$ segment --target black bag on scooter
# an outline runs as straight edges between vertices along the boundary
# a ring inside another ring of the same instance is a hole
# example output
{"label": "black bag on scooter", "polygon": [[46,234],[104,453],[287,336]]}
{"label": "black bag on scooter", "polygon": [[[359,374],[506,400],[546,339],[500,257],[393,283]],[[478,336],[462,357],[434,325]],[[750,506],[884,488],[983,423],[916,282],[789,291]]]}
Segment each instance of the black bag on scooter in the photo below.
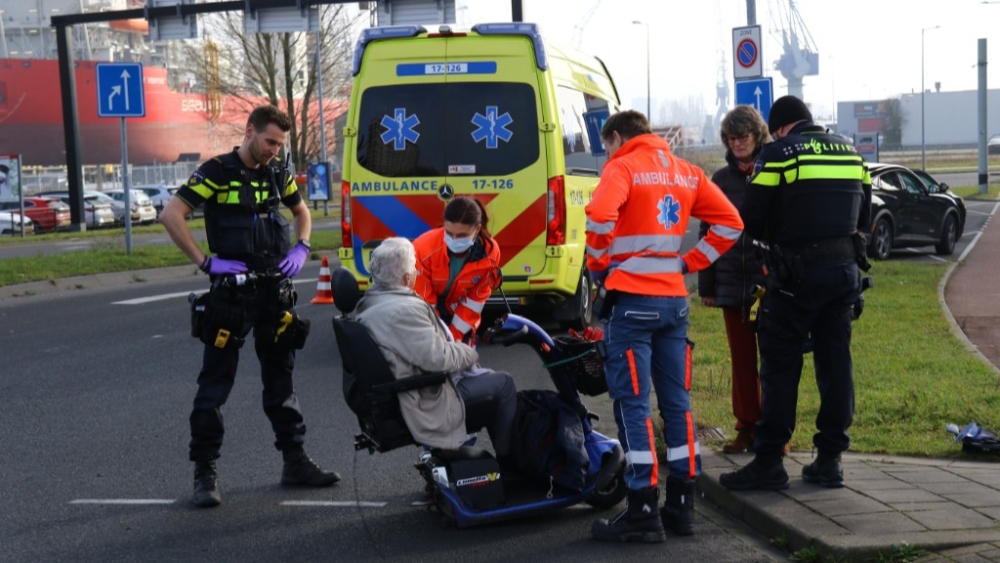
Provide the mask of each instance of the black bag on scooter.
{"label": "black bag on scooter", "polygon": [[554,485],[577,492],[584,489],[589,460],[584,444],[584,430],[579,416],[556,392],[548,390],[522,390],[517,393],[517,412],[515,419],[512,453],[520,474],[524,478],[544,484],[550,487]]}

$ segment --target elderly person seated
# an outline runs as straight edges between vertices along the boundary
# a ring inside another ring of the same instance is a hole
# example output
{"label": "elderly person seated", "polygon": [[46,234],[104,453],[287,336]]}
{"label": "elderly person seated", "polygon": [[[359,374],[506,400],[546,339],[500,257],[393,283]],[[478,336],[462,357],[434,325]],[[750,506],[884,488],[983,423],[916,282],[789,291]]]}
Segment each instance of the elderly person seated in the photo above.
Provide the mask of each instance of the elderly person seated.
{"label": "elderly person seated", "polygon": [[358,303],[351,316],[366,327],[384,355],[394,376],[398,379],[430,372],[446,372],[452,375],[444,384],[399,393],[400,408],[407,426],[417,442],[426,446],[450,449],[461,447],[468,435],[486,427],[502,469],[508,466],[516,404],[516,389],[510,374],[478,368],[478,352],[467,344],[452,341],[448,329],[441,324],[434,309],[412,290],[417,275],[415,252],[412,243],[404,238],[393,237],[385,240],[372,252],[369,269],[374,282]]}

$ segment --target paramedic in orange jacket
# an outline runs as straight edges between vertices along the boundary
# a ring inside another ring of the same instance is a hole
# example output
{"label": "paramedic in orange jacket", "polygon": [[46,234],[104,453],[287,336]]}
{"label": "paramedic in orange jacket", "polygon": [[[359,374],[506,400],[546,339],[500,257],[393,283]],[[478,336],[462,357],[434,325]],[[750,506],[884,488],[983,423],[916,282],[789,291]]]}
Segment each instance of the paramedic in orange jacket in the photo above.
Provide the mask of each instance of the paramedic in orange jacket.
{"label": "paramedic in orange jacket", "polygon": [[444,226],[424,233],[413,242],[416,251],[418,275],[414,289],[428,303],[434,306],[439,316],[448,326],[456,342],[474,343],[476,331],[480,324],[483,307],[495,288],[499,287],[500,279],[498,273],[500,257],[499,247],[487,229],[488,217],[484,206],[472,196],[457,196],[446,205],[444,213]]}
{"label": "paramedic in orange jacket", "polygon": [[[600,181],[586,210],[587,264],[594,280],[607,292],[599,316],[604,324],[605,371],[620,441],[626,453],[625,479],[629,489],[627,509],[613,519],[594,522],[592,534],[598,540],[657,542],[665,541],[664,527],[681,536],[693,533],[694,478],[700,473],[700,450],[690,406],[691,344],[688,340],[688,294],[683,274],[703,270],[733,245],[744,227],[737,210],[719,188],[707,178],[703,170],[672,154],[668,142],[652,133],[645,115],[635,111],[623,111],[608,118],[600,133],[609,156]],[[657,513],[659,471],[649,396],[652,385],[664,424],[668,471],[665,506]],[[697,245],[681,256],[682,239],[692,216],[713,225]]]}

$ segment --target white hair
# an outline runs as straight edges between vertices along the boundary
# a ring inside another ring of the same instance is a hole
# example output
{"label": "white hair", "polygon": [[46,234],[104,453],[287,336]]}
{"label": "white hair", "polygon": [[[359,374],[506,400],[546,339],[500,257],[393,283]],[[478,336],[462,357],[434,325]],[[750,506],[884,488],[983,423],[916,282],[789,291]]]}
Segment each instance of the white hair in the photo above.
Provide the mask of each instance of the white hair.
{"label": "white hair", "polygon": [[408,287],[404,281],[405,275],[415,273],[416,259],[414,247],[408,239],[400,237],[392,237],[384,240],[371,254],[369,268],[374,281],[373,285],[385,289],[403,287]]}

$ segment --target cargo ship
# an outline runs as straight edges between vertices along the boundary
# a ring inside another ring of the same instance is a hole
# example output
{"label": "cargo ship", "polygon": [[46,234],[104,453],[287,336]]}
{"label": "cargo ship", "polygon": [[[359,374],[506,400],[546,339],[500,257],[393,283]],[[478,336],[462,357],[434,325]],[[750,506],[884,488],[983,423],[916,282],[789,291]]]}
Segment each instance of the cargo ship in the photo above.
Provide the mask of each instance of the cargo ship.
{"label": "cargo ship", "polygon": [[[203,160],[240,143],[249,108],[265,100],[196,91],[193,77],[168,65],[175,44],[148,41],[145,19],[73,26],[73,40],[78,120],[82,165],[101,165],[121,162],[121,118],[98,117],[96,65],[100,62],[141,62],[146,116],[126,119],[129,162],[133,164],[153,164]],[[95,11],[131,9],[145,5],[144,0],[0,0],[0,154],[20,154],[24,166],[65,166],[65,145],[59,72],[52,16]]]}
{"label": "cargo ship", "polygon": [[[223,96],[221,110],[215,117],[208,109],[206,95],[179,93],[168,88],[165,68],[143,66],[143,73],[146,115],[140,118],[126,118],[129,161],[134,164],[150,164],[202,159],[226,151],[241,140],[247,114],[245,101],[229,103]],[[20,154],[24,166],[60,166],[65,164],[65,143],[59,83],[58,61],[49,59],[7,59],[0,59],[0,154]],[[75,68],[78,119],[82,164],[97,165],[121,162],[121,141],[120,118],[98,118],[97,108],[96,61],[78,61]]]}

